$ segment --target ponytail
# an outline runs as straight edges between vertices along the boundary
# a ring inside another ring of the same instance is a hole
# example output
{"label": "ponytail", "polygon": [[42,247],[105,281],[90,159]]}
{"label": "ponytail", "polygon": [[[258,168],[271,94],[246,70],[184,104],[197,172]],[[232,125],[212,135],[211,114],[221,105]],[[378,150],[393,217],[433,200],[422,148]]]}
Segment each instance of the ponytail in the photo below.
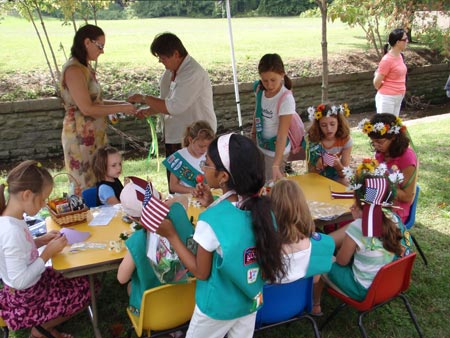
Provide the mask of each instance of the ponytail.
{"label": "ponytail", "polygon": [[383,48],[384,52],[384,54],[387,54],[388,52],[389,44],[385,44]]}
{"label": "ponytail", "polygon": [[0,184],[0,215],[2,214],[6,207],[6,201],[4,193],[5,187],[5,185],[4,184]]}
{"label": "ponytail", "polygon": [[382,224],[383,224],[381,240],[383,244],[383,246],[387,251],[392,252],[398,256],[401,256],[402,252],[402,246],[401,244],[402,234],[400,230],[397,226],[396,223],[383,212],[382,219]]}
{"label": "ponytail", "polygon": [[269,198],[265,196],[252,196],[243,203],[242,209],[251,211],[253,231],[255,236],[258,262],[262,270],[263,278],[272,283],[273,283],[282,278],[286,275],[286,267],[283,262],[281,253],[282,251],[282,244],[281,237],[276,228],[274,217],[271,211],[271,203]]}

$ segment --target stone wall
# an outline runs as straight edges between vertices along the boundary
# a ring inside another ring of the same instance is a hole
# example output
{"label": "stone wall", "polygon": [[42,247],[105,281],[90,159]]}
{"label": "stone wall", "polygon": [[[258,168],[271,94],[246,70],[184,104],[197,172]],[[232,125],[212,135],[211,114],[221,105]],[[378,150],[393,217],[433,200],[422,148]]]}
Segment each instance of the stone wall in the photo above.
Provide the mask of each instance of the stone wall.
{"label": "stone wall", "polygon": [[[45,99],[6,103],[0,103],[0,164],[19,161],[25,159],[42,159],[62,156],[62,150],[60,138],[64,112],[60,98]],[[333,103],[348,103],[353,113],[374,109],[374,99],[375,91],[372,85],[373,71],[361,73],[330,75],[329,80],[329,101]],[[410,95],[421,96],[423,102],[439,103],[447,99],[443,87],[447,80],[450,70],[450,64],[439,64],[409,70],[407,86]],[[233,85],[222,85],[213,87],[215,109],[219,123],[218,129],[219,133],[230,130],[238,130],[238,123],[236,103]],[[305,110],[308,106],[320,104],[321,96],[321,77],[293,79],[294,93],[297,103],[297,111],[305,120],[306,116]],[[239,85],[240,95],[240,103],[243,129],[247,130],[251,124],[255,101],[251,83],[243,83]],[[128,118],[113,126],[144,144],[149,142],[149,127],[145,121]],[[123,150],[130,148],[128,140],[109,128],[108,133],[111,144]]]}

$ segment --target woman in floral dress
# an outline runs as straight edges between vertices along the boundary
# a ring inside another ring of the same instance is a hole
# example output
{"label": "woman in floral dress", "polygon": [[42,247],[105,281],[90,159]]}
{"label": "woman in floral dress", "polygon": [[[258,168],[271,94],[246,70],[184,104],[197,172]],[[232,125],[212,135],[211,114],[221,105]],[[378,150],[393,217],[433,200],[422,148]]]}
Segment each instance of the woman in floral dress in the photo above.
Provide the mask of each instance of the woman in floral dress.
{"label": "woman in floral dress", "polygon": [[91,186],[95,185],[96,180],[92,170],[91,160],[96,150],[107,142],[106,133],[106,116],[120,112],[134,115],[136,109],[132,104],[122,101],[103,100],[100,86],[96,79],[94,69],[90,66],[90,61],[96,61],[100,54],[104,53],[105,41],[105,35],[101,28],[89,24],[82,27],[76,32],[71,50],[71,57],[63,67],[61,78],[61,93],[66,112],[63,124],[62,137],[62,144],[64,152],[65,167],[69,174],[73,176],[79,185],[78,188],[82,190]]}

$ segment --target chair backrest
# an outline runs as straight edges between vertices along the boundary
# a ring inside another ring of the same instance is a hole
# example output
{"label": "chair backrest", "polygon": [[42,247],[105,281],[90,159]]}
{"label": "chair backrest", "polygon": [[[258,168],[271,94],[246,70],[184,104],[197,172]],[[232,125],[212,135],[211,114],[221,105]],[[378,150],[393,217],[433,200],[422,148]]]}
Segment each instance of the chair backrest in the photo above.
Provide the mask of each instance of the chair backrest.
{"label": "chair backrest", "polygon": [[405,228],[409,230],[415,223],[415,219],[418,201],[418,197],[420,192],[420,188],[418,184],[416,186],[416,191],[414,199],[412,205],[410,206],[410,210],[409,215],[405,223]]}
{"label": "chair backrest", "polygon": [[174,284],[167,284],[145,291],[142,300],[137,332],[148,331],[159,331],[172,329],[189,321],[194,311],[195,303],[195,280],[190,280],[186,283]]}
{"label": "chair backrest", "polygon": [[86,204],[89,208],[93,208],[98,206],[97,203],[97,187],[91,187],[82,191],[82,196]]}
{"label": "chair backrest", "polygon": [[368,309],[387,300],[394,297],[400,293],[405,291],[409,288],[413,264],[416,257],[416,253],[412,253],[409,255],[398,259],[384,266],[379,270],[372,283],[363,302],[365,307]]}
{"label": "chair backrest", "polygon": [[303,278],[293,282],[284,284],[266,284],[263,289],[263,306],[258,310],[257,315],[255,328],[258,329],[265,325],[273,324],[278,322],[282,322],[301,315],[306,311],[308,314],[312,309],[312,303],[313,277],[308,278]]}

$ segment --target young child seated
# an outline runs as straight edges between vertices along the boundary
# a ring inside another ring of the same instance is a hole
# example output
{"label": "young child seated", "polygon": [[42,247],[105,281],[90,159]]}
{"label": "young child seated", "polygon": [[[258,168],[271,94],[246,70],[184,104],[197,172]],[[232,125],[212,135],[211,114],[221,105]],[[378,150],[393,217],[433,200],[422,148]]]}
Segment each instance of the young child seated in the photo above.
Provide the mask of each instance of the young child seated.
{"label": "young child seated", "polygon": [[315,232],[315,225],[304,195],[300,187],[296,182],[286,179],[280,179],[272,188],[270,193],[271,203],[282,241],[282,250],[287,272],[283,279],[281,279],[280,283],[288,283],[307,276],[318,275],[329,271],[331,267],[333,253],[335,248],[333,239],[329,236]]}
{"label": "young child seated", "polygon": [[336,181],[346,184],[345,178],[342,169],[350,164],[352,145],[352,139],[350,135],[350,129],[346,118],[350,112],[347,105],[333,106],[321,104],[317,108],[311,107],[308,108],[309,119],[312,123],[305,137],[303,147],[306,151],[309,172],[315,172]]}
{"label": "young child seated", "polygon": [[183,148],[169,156],[163,161],[163,165],[170,171],[169,187],[171,193],[177,193],[181,194],[192,193],[195,189],[197,182],[204,173],[201,167],[201,163],[205,161],[205,155],[209,145],[214,138],[214,132],[208,122],[200,120],[191,124],[186,130],[184,135]]}
{"label": "young child seated", "polygon": [[[331,269],[326,278],[330,281],[331,286],[338,289],[353,299],[360,301],[364,299],[371,284],[380,268],[398,258],[410,253],[409,245],[410,241],[409,234],[405,229],[400,217],[389,209],[392,205],[395,197],[397,184],[402,181],[403,175],[398,172],[390,173],[384,163],[380,164],[375,160],[365,160],[357,167],[356,176],[350,168],[345,168],[346,176],[350,182],[350,186],[355,192],[355,202],[351,209],[355,221],[331,234],[335,238],[336,244],[339,249]],[[313,312],[320,313],[320,299],[323,286],[323,281],[316,284],[314,292],[314,305]]]}
{"label": "young child seated", "polygon": [[97,150],[93,159],[93,171],[97,181],[97,205],[112,205],[120,203],[120,194],[123,188],[123,186],[119,178],[122,172],[122,159],[121,155],[117,149],[109,145],[105,145]]}

